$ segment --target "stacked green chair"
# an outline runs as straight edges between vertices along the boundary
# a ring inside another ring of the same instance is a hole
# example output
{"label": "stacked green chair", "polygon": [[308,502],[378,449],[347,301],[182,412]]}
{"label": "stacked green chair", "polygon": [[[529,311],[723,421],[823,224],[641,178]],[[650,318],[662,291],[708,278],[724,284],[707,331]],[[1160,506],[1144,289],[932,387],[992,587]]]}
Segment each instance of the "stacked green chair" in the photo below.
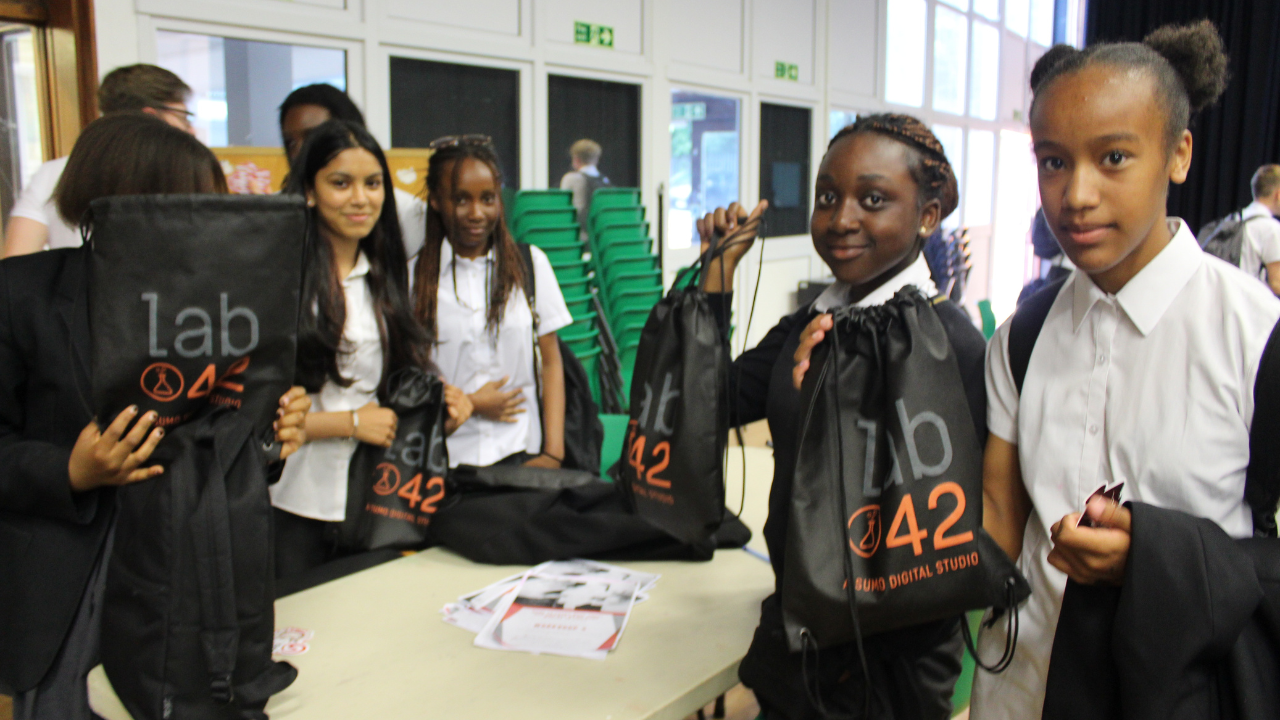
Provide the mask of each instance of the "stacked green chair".
{"label": "stacked green chair", "polygon": [[[595,258],[581,239],[581,232],[570,190],[525,190],[504,197],[509,227],[516,241],[539,247],[550,261],[573,322],[557,333],[587,372],[594,400],[607,412],[624,411],[621,386],[616,360],[617,350],[594,287]],[[602,371],[605,364],[614,368],[612,374]]]}
{"label": "stacked green chair", "polygon": [[662,271],[651,239],[650,228],[638,189],[605,187],[595,190],[588,216],[589,245],[592,256],[592,268],[601,304],[617,348],[617,359],[625,395],[629,393],[630,379],[643,326],[650,312],[662,294]]}

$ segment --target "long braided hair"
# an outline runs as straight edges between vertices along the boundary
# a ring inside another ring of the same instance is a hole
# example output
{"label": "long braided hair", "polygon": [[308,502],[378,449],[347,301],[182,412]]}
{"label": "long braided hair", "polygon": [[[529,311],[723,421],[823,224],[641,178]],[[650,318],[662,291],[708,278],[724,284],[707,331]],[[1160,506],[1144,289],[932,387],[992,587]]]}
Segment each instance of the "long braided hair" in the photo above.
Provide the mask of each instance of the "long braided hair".
{"label": "long braided hair", "polygon": [[[426,182],[428,200],[434,195],[441,203],[453,200],[441,196],[443,175],[448,171],[451,189],[457,187],[463,162],[467,160],[482,162],[491,170],[498,193],[498,219],[486,250],[495,250],[495,266],[491,276],[485,326],[491,337],[495,337],[503,319],[506,306],[513,290],[525,287],[524,261],[506,222],[501,196],[503,177],[498,157],[492,145],[487,143],[461,143],[441,147],[433,152],[429,161]],[[437,312],[440,271],[441,249],[447,233],[444,217],[427,203],[425,241],[414,269],[414,299],[416,315],[434,339],[438,332]]]}
{"label": "long braided hair", "polygon": [[885,113],[857,117],[855,122],[843,128],[833,137],[828,146],[828,151],[844,138],[861,133],[874,133],[897,140],[913,151],[909,156],[909,172],[919,188],[917,204],[921,207],[930,200],[939,200],[941,207],[939,220],[944,219],[957,209],[959,196],[957,181],[942,144],[926,125],[915,117],[903,114]]}

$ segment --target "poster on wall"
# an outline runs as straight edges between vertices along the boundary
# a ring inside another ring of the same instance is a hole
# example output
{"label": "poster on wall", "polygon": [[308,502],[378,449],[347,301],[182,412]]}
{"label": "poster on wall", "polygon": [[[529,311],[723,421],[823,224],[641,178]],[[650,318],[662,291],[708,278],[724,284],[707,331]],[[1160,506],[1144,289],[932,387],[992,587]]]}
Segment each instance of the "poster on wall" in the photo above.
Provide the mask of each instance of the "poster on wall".
{"label": "poster on wall", "polygon": [[[273,194],[279,192],[290,169],[282,148],[262,147],[216,147],[211,149],[219,160],[227,180],[229,191],[234,194]],[[394,148],[385,151],[393,186],[418,197],[423,193],[430,150],[415,148]]]}

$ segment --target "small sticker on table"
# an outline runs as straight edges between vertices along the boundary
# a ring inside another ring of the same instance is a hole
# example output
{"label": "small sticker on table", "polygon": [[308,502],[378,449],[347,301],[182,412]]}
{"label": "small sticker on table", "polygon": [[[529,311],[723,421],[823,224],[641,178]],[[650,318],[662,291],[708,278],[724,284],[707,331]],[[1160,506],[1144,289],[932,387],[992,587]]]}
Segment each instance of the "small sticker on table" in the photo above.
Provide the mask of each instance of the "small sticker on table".
{"label": "small sticker on table", "polygon": [[314,635],[313,631],[294,627],[288,627],[275,630],[272,655],[293,656],[305,654],[309,649],[310,641]]}

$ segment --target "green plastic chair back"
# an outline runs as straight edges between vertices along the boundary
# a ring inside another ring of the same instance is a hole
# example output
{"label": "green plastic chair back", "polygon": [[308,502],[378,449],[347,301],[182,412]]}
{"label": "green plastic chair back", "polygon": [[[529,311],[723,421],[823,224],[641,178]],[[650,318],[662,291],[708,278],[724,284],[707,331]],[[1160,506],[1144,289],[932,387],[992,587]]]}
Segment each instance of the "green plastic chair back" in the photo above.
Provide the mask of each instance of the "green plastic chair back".
{"label": "green plastic chair back", "polygon": [[607,414],[601,413],[599,417],[604,429],[604,437],[601,449],[601,464],[600,473],[606,480],[610,480],[606,473],[611,466],[620,460],[630,417],[624,414]]}
{"label": "green plastic chair back", "polygon": [[544,253],[553,265],[581,262],[583,253],[583,247],[581,243],[576,241],[569,243],[563,243],[551,245],[537,245]]}
{"label": "green plastic chair back", "polygon": [[653,257],[652,246],[652,241],[648,239],[643,240],[623,241],[615,242],[601,249],[599,253],[602,267],[606,267],[619,257]]}
{"label": "green plastic chair back", "polygon": [[537,227],[562,227],[576,224],[576,214],[572,207],[565,209],[533,209],[524,211],[515,217],[514,227],[513,231],[517,238],[521,238],[527,230]]}
{"label": "green plastic chair back", "polygon": [[597,227],[596,242],[598,246],[603,247],[615,241],[623,241],[644,240],[650,238],[650,224],[646,221],[636,223],[618,223]]}
{"label": "green plastic chair back", "polygon": [[638,207],[606,207],[593,214],[590,218],[590,226],[593,233],[607,226],[619,224],[632,224],[645,222],[645,208],[637,206]]}
{"label": "green plastic chair back", "polygon": [[557,279],[561,284],[563,294],[563,284],[567,281],[574,281],[588,278],[589,269],[589,265],[588,261],[582,260],[577,260],[563,263],[552,263],[552,268],[556,275]]}
{"label": "green plastic chair back", "polygon": [[565,295],[564,299],[570,313],[576,320],[586,316],[586,314],[592,312],[592,297],[589,293],[584,295]]}
{"label": "green plastic chair back", "polygon": [[989,300],[984,299],[977,302],[977,305],[980,313],[982,325],[982,332],[985,338],[989,340],[994,334],[997,328],[996,320]]}
{"label": "green plastic chair back", "polygon": [[543,227],[531,227],[525,228],[522,234],[518,237],[519,241],[543,248],[551,246],[573,243],[581,245],[579,227],[576,223],[563,225]]}
{"label": "green plastic chair back", "polygon": [[641,194],[638,188],[606,187],[597,188],[592,195],[592,200],[589,214],[594,215],[598,210],[610,207],[632,207],[641,205]]}
{"label": "green plastic chair back", "polygon": [[557,209],[572,208],[572,191],[555,189],[545,190],[523,190],[516,193],[514,201],[514,208],[513,215],[517,217],[524,211],[534,209]]}
{"label": "green plastic chair back", "polygon": [[511,227],[515,216],[515,201],[518,191],[513,188],[504,186],[501,191],[504,214],[508,227]]}
{"label": "green plastic chair back", "polygon": [[590,277],[585,277],[569,280],[557,276],[558,283],[564,296],[579,296],[589,294],[592,281]]}
{"label": "green plastic chair back", "polygon": [[617,256],[610,262],[601,266],[606,277],[606,283],[611,278],[618,275],[651,272],[658,270],[658,259],[655,255]]}

